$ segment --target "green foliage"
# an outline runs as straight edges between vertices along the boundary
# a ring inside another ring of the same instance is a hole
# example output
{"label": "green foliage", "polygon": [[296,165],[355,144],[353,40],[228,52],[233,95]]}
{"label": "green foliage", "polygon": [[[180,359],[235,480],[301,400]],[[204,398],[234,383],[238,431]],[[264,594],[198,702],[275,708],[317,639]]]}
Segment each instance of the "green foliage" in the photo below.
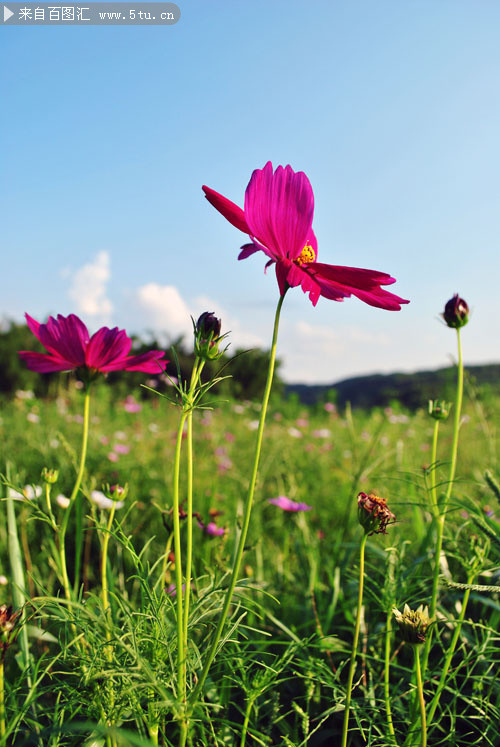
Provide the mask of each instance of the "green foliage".
{"label": "green foliage", "polygon": [[[449,422],[442,422],[437,465],[429,465],[433,422],[425,412],[347,411],[342,414],[275,398],[269,415],[256,502],[240,581],[221,649],[206,683],[203,701],[192,715],[193,747],[239,746],[245,728],[247,745],[314,747],[340,743],[348,664],[356,602],[360,530],[355,517],[356,493],[373,490],[385,497],[398,520],[382,535],[367,538],[364,606],[350,730],[350,747],[388,747],[383,686],[383,666],[388,608],[428,604],[434,529],[427,485],[431,468],[436,470],[438,493],[446,490]],[[83,583],[78,600],[69,605],[61,594],[56,540],[48,520],[44,496],[14,502],[20,550],[25,567],[27,632],[33,664],[30,683],[16,661],[21,642],[10,645],[5,658],[7,744],[78,745],[153,745],[151,725],[158,724],[158,744],[177,745],[175,599],[169,589],[174,577],[171,559],[162,580],[163,556],[171,527],[171,477],[178,410],[163,398],[141,399],[142,390],[124,382],[119,396],[108,386],[96,387],[92,401],[88,462],[83,484]],[[429,729],[429,745],[496,747],[500,697],[497,672],[499,643],[498,561],[497,442],[483,420],[494,423],[500,415],[500,400],[492,398],[479,411],[474,403],[466,408],[459,453],[459,479],[454,483],[447,520],[438,619],[424,687],[426,702],[431,702],[466,591],[470,598],[446,686]],[[210,537],[195,526],[194,586],[189,620],[188,683],[192,688],[216,623],[228,577],[253,451],[258,406],[229,399],[213,409],[194,412],[195,508],[206,524],[212,509],[223,512],[215,520],[229,530],[224,537]],[[51,492],[54,517],[60,523],[64,510],[56,501],[57,494],[70,495],[80,441],[82,394],[68,376],[54,399],[14,397],[3,406],[0,428],[3,458],[10,457],[10,486],[42,485],[43,467],[60,472]],[[391,631],[390,695],[398,745],[405,742],[413,682],[411,653]],[[91,491],[114,481],[130,485],[126,505],[118,511],[109,542],[109,579],[110,620],[102,612],[99,560],[108,514],[89,500]],[[14,593],[5,523],[0,526],[0,571],[9,581],[0,588],[0,603],[11,603]],[[309,513],[286,513],[267,501],[281,494],[313,506]],[[72,578],[75,519],[72,515],[68,533],[68,572]],[[139,412],[127,412],[122,401],[130,393],[143,406]],[[479,558],[475,583],[467,584],[473,557]],[[181,495],[186,487],[183,461]]]}

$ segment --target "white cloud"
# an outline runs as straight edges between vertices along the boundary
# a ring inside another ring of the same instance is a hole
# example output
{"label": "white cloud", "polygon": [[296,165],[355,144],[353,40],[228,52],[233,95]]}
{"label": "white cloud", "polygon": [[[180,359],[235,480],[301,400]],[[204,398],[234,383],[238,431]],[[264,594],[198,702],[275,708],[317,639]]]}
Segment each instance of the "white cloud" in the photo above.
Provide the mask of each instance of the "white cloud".
{"label": "white cloud", "polygon": [[110,265],[110,257],[108,251],[100,251],[94,259],[69,275],[72,281],[67,293],[76,306],[76,311],[86,316],[92,316],[101,321],[108,321],[114,306],[106,295],[107,285],[111,276]]}
{"label": "white cloud", "polygon": [[[169,285],[161,285],[155,282],[151,282],[138,288],[135,292],[133,300],[138,312],[136,319],[135,326],[153,330],[156,333],[167,333],[172,339],[181,335],[188,336],[192,334],[191,311],[175,286]],[[136,331],[142,331],[139,327]]]}

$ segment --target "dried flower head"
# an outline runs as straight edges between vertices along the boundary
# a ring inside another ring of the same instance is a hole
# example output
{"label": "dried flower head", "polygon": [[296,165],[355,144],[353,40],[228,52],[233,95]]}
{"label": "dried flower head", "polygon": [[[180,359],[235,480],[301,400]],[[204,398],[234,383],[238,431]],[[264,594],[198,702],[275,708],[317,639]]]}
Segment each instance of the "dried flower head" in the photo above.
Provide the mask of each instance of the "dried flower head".
{"label": "dried flower head", "polygon": [[397,609],[393,607],[393,613],[404,641],[411,644],[420,644],[425,642],[427,630],[432,621],[428,614],[428,607],[419,606],[417,610],[412,610],[406,603],[402,613]]}
{"label": "dried flower head", "polygon": [[12,607],[4,604],[0,606],[0,659],[3,660],[5,656],[6,651],[17,635],[17,624],[19,616],[19,611],[13,611]]}
{"label": "dried flower head", "polygon": [[446,303],[443,315],[443,318],[448,327],[453,328],[459,328],[467,324],[469,315],[469,309],[465,299],[460,298],[458,294],[454,294],[454,296]]}
{"label": "dried flower head", "polygon": [[386,533],[386,528],[389,524],[394,523],[396,519],[395,515],[389,509],[387,505],[387,500],[378,496],[374,493],[368,493],[360,492],[358,495],[358,519],[366,534],[381,533]]}

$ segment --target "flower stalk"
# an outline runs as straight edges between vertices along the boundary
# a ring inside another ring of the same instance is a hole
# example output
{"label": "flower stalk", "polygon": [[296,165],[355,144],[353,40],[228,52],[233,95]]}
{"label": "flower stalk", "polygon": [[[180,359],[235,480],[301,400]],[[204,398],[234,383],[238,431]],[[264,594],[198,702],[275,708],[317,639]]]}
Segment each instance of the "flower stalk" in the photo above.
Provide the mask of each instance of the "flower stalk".
{"label": "flower stalk", "polygon": [[[447,488],[442,504],[438,508],[435,484],[435,479],[430,485],[434,485],[433,498],[438,515],[437,520],[437,532],[434,562],[434,570],[430,610],[430,617],[435,618],[437,603],[437,598],[441,555],[442,551],[445,521],[448,504],[451,496],[456,471],[463,392],[463,363],[460,332],[460,327],[456,327],[458,354],[456,396],[454,412],[454,421],[449,472]],[[422,672],[425,677],[432,640],[432,627],[426,640],[422,660]],[[438,420],[436,420],[435,435],[433,442],[433,460],[437,459],[434,453],[434,440],[437,448],[437,430]]]}
{"label": "flower stalk", "polygon": [[281,311],[287,288],[281,296],[278,303],[275,316],[271,349],[266,383],[263,395],[251,477],[245,504],[241,531],[233,563],[230,580],[216,631],[214,635],[201,673],[198,682],[191,699],[191,707],[194,707],[201,693],[211,665],[215,657],[220,639],[225,625],[239,573],[249,526],[259,465],[265,422],[274,373],[279,325]]}
{"label": "flower stalk", "polygon": [[[76,501],[81,500],[81,496],[78,495],[84,472],[86,459],[89,429],[90,397],[90,384],[87,382],[84,395],[84,408],[83,421],[82,442],[79,467],[75,483],[70,497],[68,506],[63,516],[58,534],[59,558],[63,585],[66,598],[69,603],[72,598],[72,593],[67,571],[65,544],[65,539],[71,510]],[[78,586],[77,566],[75,562],[75,590]],[[79,559],[78,545],[76,542],[76,552]]]}
{"label": "flower stalk", "polygon": [[359,639],[364,583],[364,571],[365,549],[368,533],[365,531],[360,544],[359,571],[359,578],[358,597],[354,637],[352,646],[346,693],[346,697],[342,735],[341,743],[341,747],[346,747],[347,743],[348,728],[352,690],[352,686],[356,664],[357,648]]}

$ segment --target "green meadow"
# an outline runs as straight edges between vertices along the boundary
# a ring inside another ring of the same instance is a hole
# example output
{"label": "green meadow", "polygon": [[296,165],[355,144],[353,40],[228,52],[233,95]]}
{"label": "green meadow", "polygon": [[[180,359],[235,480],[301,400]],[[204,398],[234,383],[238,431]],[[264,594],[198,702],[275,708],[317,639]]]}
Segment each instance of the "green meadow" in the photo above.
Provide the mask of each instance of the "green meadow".
{"label": "green meadow", "polygon": [[[357,493],[383,495],[395,517],[385,531],[367,536],[359,637],[353,675],[348,745],[421,745],[421,731],[412,646],[401,636],[391,610],[430,605],[440,507],[448,487],[453,417],[440,422],[436,462],[431,462],[435,421],[428,414],[426,401],[415,413],[393,406],[365,411],[323,402],[309,407],[277,396],[270,401],[252,517],[239,578],[213,663],[189,716],[188,745],[340,746],[359,586],[359,549],[363,531],[357,520]],[[81,445],[83,393],[75,377],[63,373],[45,398],[24,389],[3,400],[0,420],[4,501],[0,540],[2,571],[0,602],[19,610],[12,629],[2,627],[4,664],[3,743],[21,745],[177,745],[180,726],[176,589],[172,491],[176,437],[181,415],[173,387],[162,397],[135,385],[128,391],[98,384],[92,392],[87,460],[78,498],[69,520],[66,541],[67,572],[72,588],[70,601],[63,592],[58,535],[75,481]],[[498,745],[500,690],[498,678],[500,516],[496,427],[500,408],[499,398],[467,386],[460,424],[457,466],[446,511],[432,639],[423,679],[428,745]],[[187,693],[195,691],[228,586],[252,464],[260,404],[218,396],[215,386],[193,413],[193,533],[192,578],[185,657]],[[186,448],[180,459],[180,542],[186,542]],[[123,502],[102,504],[103,486],[118,484],[129,488]],[[268,500],[284,496],[311,509],[288,512]],[[105,549],[107,598],[103,603],[102,557]],[[41,479],[44,468],[58,471],[55,483]]]}

